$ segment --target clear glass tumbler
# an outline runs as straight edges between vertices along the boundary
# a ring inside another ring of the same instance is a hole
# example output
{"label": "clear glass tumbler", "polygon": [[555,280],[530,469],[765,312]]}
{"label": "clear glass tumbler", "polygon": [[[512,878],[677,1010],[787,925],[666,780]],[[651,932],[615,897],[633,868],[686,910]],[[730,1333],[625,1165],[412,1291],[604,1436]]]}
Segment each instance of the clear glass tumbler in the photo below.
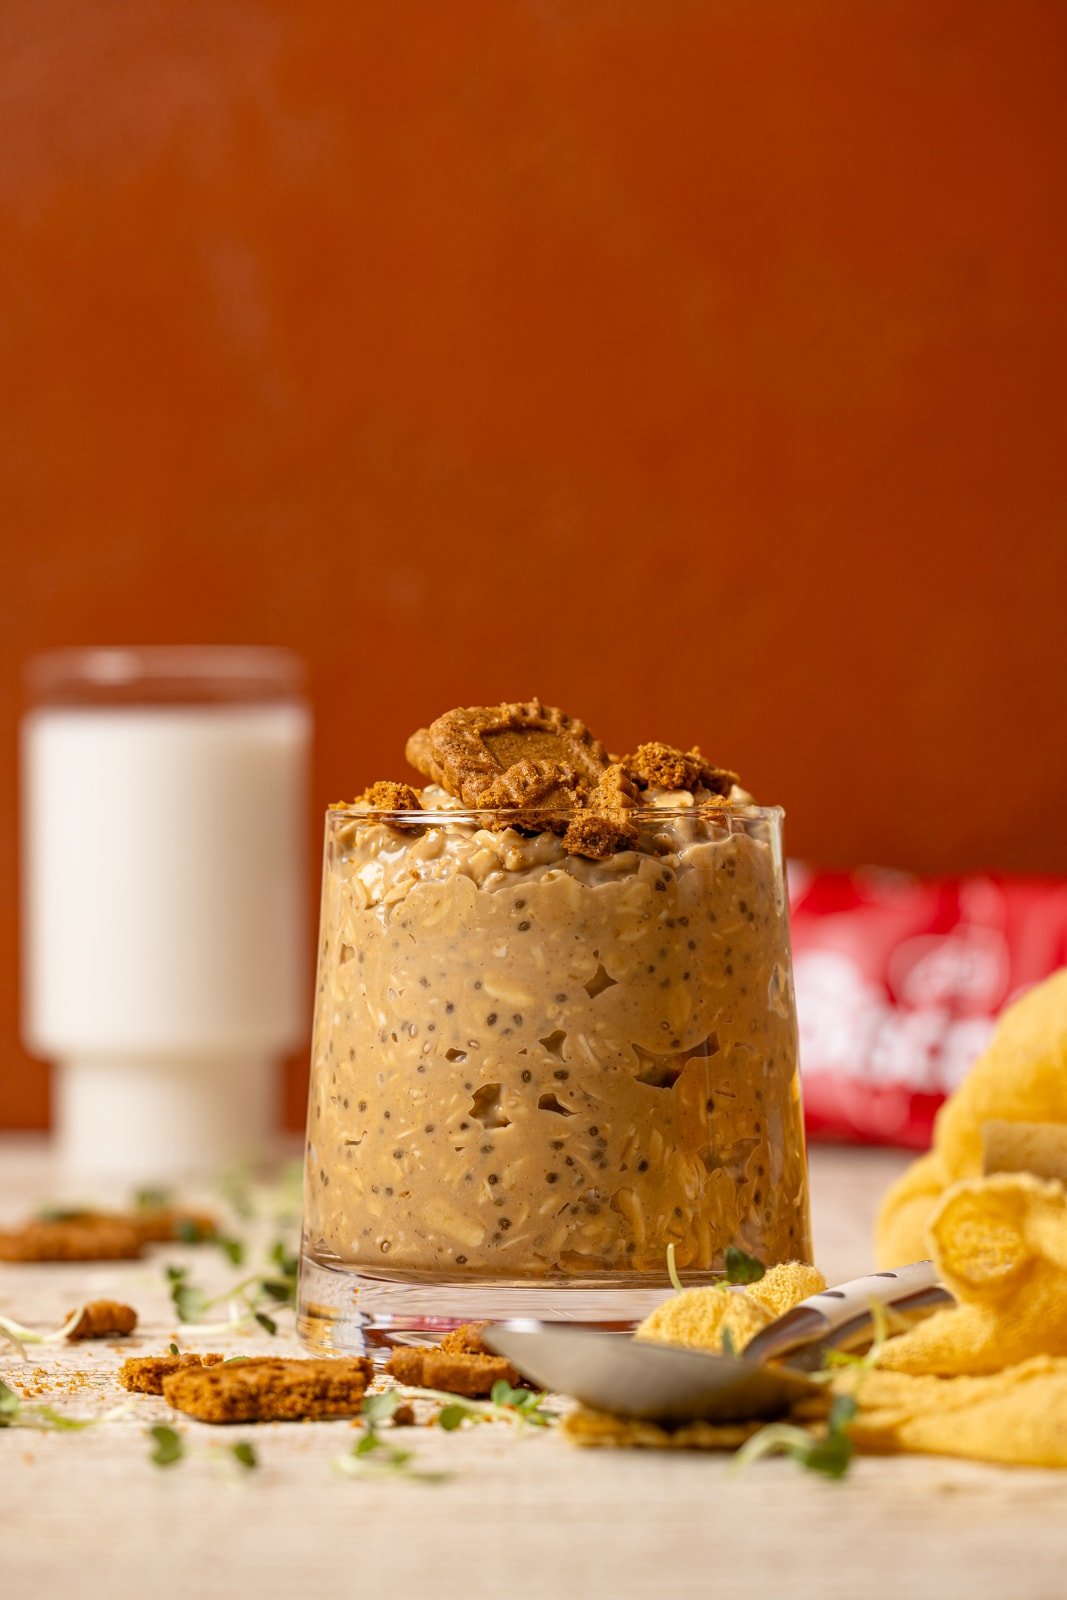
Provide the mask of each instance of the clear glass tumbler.
{"label": "clear glass tumbler", "polygon": [[598,862],[565,853],[556,834],[526,835],[502,825],[502,815],[455,810],[387,814],[340,806],[328,812],[307,1143],[300,1332],[313,1349],[353,1350],[434,1337],[465,1320],[528,1316],[627,1328],[665,1297],[669,1244],[687,1285],[716,1282],[727,1246],[736,1244],[766,1263],[810,1258],[807,1180],[779,809],[691,806],[642,808],[639,845]]}

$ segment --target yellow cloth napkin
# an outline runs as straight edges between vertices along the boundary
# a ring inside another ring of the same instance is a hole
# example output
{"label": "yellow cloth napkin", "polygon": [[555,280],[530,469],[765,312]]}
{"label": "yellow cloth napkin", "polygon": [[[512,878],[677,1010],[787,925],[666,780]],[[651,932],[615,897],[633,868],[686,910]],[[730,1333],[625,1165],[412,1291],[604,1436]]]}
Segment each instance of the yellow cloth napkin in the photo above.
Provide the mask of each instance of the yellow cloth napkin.
{"label": "yellow cloth napkin", "polygon": [[1027,1124],[1018,1131],[1019,1168],[1026,1166],[1032,1152],[1067,1143],[1067,971],[1066,967],[1031,990],[1003,1013],[989,1046],[936,1117],[933,1150],[913,1164],[885,1195],[876,1226],[876,1253],[880,1266],[896,1266],[928,1255],[927,1232],[939,1198],[951,1184],[980,1174],[983,1169],[983,1135],[988,1125],[995,1123],[1000,1147],[992,1165],[1001,1170],[1007,1165],[1003,1148],[1010,1124]]}
{"label": "yellow cloth napkin", "polygon": [[1022,1465],[1050,1467],[1067,1467],[1067,1360],[1037,1357],[991,1376],[942,1378],[879,1370],[842,1372],[834,1381],[835,1392],[852,1393],[859,1406],[848,1433],[860,1452],[879,1453],[919,1452]]}
{"label": "yellow cloth napkin", "polygon": [[938,1203],[928,1234],[942,1280],[959,1302],[954,1307],[938,1311],[906,1333],[885,1343],[878,1366],[911,1374],[994,1374],[1038,1355],[1067,1357],[1067,1191],[1060,1182],[1043,1182],[1023,1173],[962,1181],[947,1191]]}

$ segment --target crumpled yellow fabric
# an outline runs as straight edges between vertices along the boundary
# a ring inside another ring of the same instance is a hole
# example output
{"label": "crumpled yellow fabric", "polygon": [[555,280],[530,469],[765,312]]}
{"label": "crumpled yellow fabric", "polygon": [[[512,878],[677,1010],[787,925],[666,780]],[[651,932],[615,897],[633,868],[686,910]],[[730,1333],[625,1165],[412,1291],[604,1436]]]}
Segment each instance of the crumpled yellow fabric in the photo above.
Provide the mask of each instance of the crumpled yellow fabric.
{"label": "crumpled yellow fabric", "polygon": [[996,1374],[1038,1355],[1067,1357],[1067,1190],[1057,1181],[1043,1182],[1023,1173],[968,1180],[952,1187],[940,1200],[931,1222],[930,1237],[941,1280],[956,1298],[957,1305],[937,1312],[902,1335],[887,1342],[878,1361],[880,1368],[915,1374]]}
{"label": "crumpled yellow fabric", "polygon": [[[990,1123],[1043,1125],[1047,1135],[1067,1134],[1067,971],[1066,967],[1032,989],[1003,1013],[989,1046],[937,1115],[932,1151],[915,1162],[889,1190],[883,1202],[876,1226],[876,1256],[881,1267],[898,1266],[928,1255],[928,1229],[940,1197],[951,1184],[980,1174],[983,1166],[983,1128]],[[1027,1140],[1033,1148],[1040,1140],[1033,1127]]]}
{"label": "crumpled yellow fabric", "polygon": [[739,1351],[768,1323],[805,1298],[826,1288],[826,1280],[816,1268],[797,1261],[771,1267],[760,1280],[741,1289],[726,1290],[719,1286],[683,1290],[661,1304],[636,1328],[635,1337],[707,1350],[722,1350],[725,1333],[729,1333],[734,1349]]}
{"label": "crumpled yellow fabric", "polygon": [[926,1236],[942,1281],[957,1301],[883,1345],[875,1371],[843,1373],[834,1383],[837,1390],[854,1393],[859,1409],[849,1431],[856,1447],[873,1451],[919,1451],[1046,1467],[1067,1467],[1067,1187],[1019,1172],[963,1179],[935,1201]]}
{"label": "crumpled yellow fabric", "polygon": [[1021,1465],[1067,1467],[1067,1360],[1039,1356],[990,1376],[957,1377],[919,1376],[893,1371],[844,1371],[834,1380],[834,1391],[853,1394],[859,1408],[848,1429],[854,1445],[860,1452],[884,1453],[918,1452]]}

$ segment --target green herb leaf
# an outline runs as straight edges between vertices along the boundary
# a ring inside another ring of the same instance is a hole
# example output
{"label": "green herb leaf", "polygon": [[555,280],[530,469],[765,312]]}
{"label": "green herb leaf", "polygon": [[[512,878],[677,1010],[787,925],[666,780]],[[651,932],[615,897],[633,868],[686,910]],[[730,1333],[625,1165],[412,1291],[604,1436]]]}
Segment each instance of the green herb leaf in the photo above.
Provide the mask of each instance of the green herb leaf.
{"label": "green herb leaf", "polygon": [[732,1330],[728,1327],[723,1327],[721,1339],[723,1353],[729,1356],[735,1356],[738,1354],[736,1345]]}
{"label": "green herb leaf", "polygon": [[171,1201],[171,1191],[161,1187],[146,1187],[136,1190],[134,1197],[134,1203],[137,1209],[144,1210],[154,1210],[167,1208]]}
{"label": "green herb leaf", "polygon": [[444,1407],[437,1416],[437,1425],[445,1431],[456,1431],[466,1419],[475,1415],[468,1408],[459,1403],[454,1403]]}
{"label": "green herb leaf", "polygon": [[288,1248],[284,1240],[279,1239],[274,1242],[269,1254],[270,1261],[277,1266],[282,1276],[295,1278],[298,1274],[299,1262],[297,1255]]}
{"label": "green herb leaf", "polygon": [[184,1266],[168,1265],[165,1269],[166,1278],[172,1285],[180,1282],[187,1277],[188,1269]]}
{"label": "green herb leaf", "polygon": [[184,1322],[193,1323],[203,1320],[205,1312],[208,1308],[208,1301],[203,1291],[180,1280],[175,1282],[172,1291],[172,1299],[180,1320]]}
{"label": "green herb leaf", "polygon": [[295,1283],[287,1284],[274,1279],[264,1279],[261,1285],[262,1291],[271,1299],[280,1303],[292,1303],[295,1297]]}
{"label": "green herb leaf", "polygon": [[176,1357],[180,1356],[180,1350],[178,1344],[172,1340],[169,1345],[169,1352],[172,1356]]}
{"label": "green herb leaf", "polygon": [[21,1407],[21,1399],[16,1393],[0,1380],[0,1428],[11,1425],[18,1417]]}
{"label": "green herb leaf", "polygon": [[254,1446],[248,1441],[239,1441],[231,1446],[231,1452],[235,1460],[246,1470],[255,1470],[259,1464],[257,1455]]}
{"label": "green herb leaf", "polygon": [[726,1279],[729,1283],[742,1285],[757,1282],[765,1276],[765,1269],[762,1263],[738,1247],[731,1245],[726,1248],[724,1262]]}
{"label": "green herb leaf", "polygon": [[392,1418],[400,1402],[400,1398],[395,1389],[389,1389],[381,1393],[365,1396],[362,1404],[361,1415],[368,1428],[373,1428],[383,1421]]}
{"label": "green herb leaf", "polygon": [[363,1457],[374,1451],[382,1448],[382,1442],[372,1429],[368,1429],[359,1439],[353,1447],[352,1454],[357,1457]]}
{"label": "green herb leaf", "polygon": [[213,1230],[204,1228],[192,1218],[182,1218],[177,1224],[175,1231],[175,1236],[178,1241],[189,1244],[200,1244],[213,1237]]}
{"label": "green herb leaf", "polygon": [[844,1476],[849,1468],[853,1453],[852,1441],[845,1434],[829,1434],[825,1439],[813,1441],[806,1451],[795,1453],[795,1458],[807,1469],[835,1479]]}
{"label": "green herb leaf", "polygon": [[228,1259],[232,1265],[239,1266],[244,1263],[246,1252],[244,1243],[240,1239],[219,1234],[214,1234],[210,1240]]}
{"label": "green herb leaf", "polygon": [[184,1454],[184,1444],[180,1435],[171,1427],[161,1424],[156,1424],[147,1431],[155,1443],[150,1458],[156,1466],[165,1467],[175,1464]]}
{"label": "green herb leaf", "polygon": [[258,1311],[254,1313],[255,1321],[269,1334],[273,1336],[277,1334],[277,1324],[271,1317],[264,1313]]}

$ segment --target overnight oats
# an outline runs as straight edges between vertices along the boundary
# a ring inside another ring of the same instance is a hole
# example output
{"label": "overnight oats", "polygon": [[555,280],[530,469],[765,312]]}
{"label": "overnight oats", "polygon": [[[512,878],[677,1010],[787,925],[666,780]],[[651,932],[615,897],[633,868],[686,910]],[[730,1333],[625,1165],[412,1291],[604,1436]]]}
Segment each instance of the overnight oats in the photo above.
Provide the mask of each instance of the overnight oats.
{"label": "overnight oats", "polygon": [[769,1263],[811,1257],[780,811],[753,806],[730,773],[711,767],[699,753],[646,744],[630,758],[611,758],[576,721],[534,702],[450,713],[410,740],[407,753],[425,786],[378,783],[357,802],[328,811],[306,1166],[301,1331],[311,1344],[339,1349],[440,1331],[461,1320],[522,1314],[624,1325],[643,1315],[667,1288],[667,1246],[688,1283],[713,1282],[731,1244]]}

